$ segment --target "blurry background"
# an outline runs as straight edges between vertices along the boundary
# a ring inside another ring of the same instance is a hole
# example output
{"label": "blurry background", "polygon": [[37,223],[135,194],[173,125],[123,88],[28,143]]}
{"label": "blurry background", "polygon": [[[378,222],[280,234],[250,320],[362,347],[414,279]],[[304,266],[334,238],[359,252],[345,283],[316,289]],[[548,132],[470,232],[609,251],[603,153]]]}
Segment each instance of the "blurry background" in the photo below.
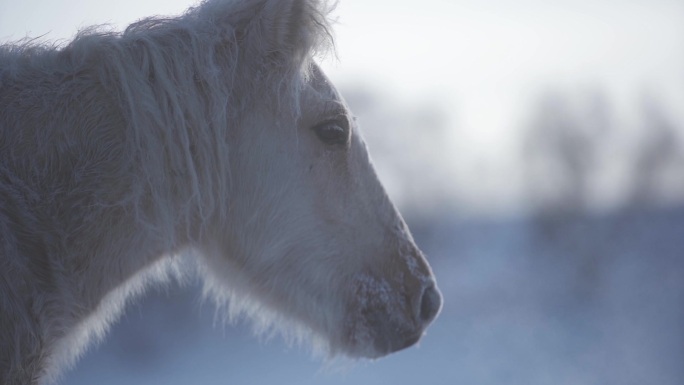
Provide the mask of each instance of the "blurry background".
{"label": "blurry background", "polygon": [[[445,298],[444,310],[420,345],[376,362],[328,367],[310,359],[304,349],[284,345],[278,338],[267,341],[251,336],[249,325],[216,326],[213,307],[200,304],[195,286],[154,291],[128,309],[102,345],[93,348],[65,378],[64,384],[418,384],[684,384],[684,3],[679,0],[518,0],[471,0],[375,1],[342,0],[335,12],[338,60],[323,60],[323,67],[342,91],[359,120],[379,172],[433,266]],[[187,0],[54,1],[0,0],[0,42],[44,35],[43,39],[69,39],[80,27],[107,22],[121,28],[142,16],[179,13],[193,3]]]}

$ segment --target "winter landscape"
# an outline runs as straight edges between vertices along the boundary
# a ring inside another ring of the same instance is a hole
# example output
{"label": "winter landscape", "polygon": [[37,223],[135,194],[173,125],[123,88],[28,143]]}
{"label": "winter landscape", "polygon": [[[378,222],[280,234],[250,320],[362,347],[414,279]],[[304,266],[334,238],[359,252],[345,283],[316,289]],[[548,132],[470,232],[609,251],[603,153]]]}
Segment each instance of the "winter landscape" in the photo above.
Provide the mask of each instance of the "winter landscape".
{"label": "winter landscape", "polygon": [[[684,107],[684,5],[677,1],[571,1],[541,2],[526,0],[515,6],[506,2],[447,1],[407,2],[342,0],[338,7],[338,61],[327,59],[322,64],[356,113],[379,174],[433,268],[444,299],[443,310],[418,346],[375,361],[322,360],[311,357],[306,347],[288,345],[278,336],[257,335],[248,322],[226,323],[210,302],[203,302],[198,282],[173,283],[153,290],[132,303],[101,344],[91,348],[60,383],[72,385],[215,384],[553,384],[648,384],[675,385],[684,383]],[[107,22],[120,26],[147,14],[180,12],[191,4],[185,1],[113,4],[73,11],[75,2],[60,0],[59,10],[31,1],[0,0],[0,42],[45,34],[50,38],[69,38],[77,26]]]}

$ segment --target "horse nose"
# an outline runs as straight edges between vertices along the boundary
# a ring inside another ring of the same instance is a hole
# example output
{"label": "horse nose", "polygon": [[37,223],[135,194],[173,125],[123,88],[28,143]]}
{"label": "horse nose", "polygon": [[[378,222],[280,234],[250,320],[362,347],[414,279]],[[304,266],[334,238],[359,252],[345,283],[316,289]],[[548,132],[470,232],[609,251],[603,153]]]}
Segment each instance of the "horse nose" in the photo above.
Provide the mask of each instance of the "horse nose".
{"label": "horse nose", "polygon": [[442,297],[439,291],[432,282],[431,284],[424,289],[421,299],[419,310],[419,318],[426,327],[431,321],[433,321],[440,311],[442,304]]}

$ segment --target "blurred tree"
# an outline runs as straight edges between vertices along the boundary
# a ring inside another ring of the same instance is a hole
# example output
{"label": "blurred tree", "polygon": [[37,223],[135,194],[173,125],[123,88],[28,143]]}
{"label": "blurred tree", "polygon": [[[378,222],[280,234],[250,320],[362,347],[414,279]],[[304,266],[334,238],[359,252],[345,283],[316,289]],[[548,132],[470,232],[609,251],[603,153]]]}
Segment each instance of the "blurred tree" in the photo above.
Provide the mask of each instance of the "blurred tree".
{"label": "blurred tree", "polygon": [[641,207],[659,205],[662,201],[666,201],[681,199],[684,195],[684,145],[682,137],[682,130],[668,118],[660,105],[652,97],[644,97],[642,102],[643,118],[643,124],[637,150],[634,154],[632,168],[633,181],[629,199],[629,205]]}
{"label": "blurred tree", "polygon": [[601,93],[592,93],[586,98],[589,102],[581,103],[574,102],[561,93],[548,93],[540,100],[523,140],[523,150],[522,163],[526,172],[528,195],[534,212],[571,214],[569,213],[586,211],[591,202],[592,184],[599,176],[600,169],[596,166],[601,162],[606,146],[610,145],[610,139],[613,132],[613,122],[609,105]]}

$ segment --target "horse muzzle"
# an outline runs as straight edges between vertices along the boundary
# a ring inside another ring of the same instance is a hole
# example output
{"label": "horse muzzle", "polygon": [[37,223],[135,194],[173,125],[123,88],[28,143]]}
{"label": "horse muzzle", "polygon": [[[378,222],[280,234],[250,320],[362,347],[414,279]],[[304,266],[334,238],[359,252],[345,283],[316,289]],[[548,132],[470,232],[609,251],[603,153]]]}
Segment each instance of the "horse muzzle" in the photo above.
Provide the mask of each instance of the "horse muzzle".
{"label": "horse muzzle", "polygon": [[386,280],[366,277],[358,282],[356,310],[349,324],[348,341],[350,355],[371,358],[377,358],[409,347],[415,344],[422,338],[426,329],[436,317],[441,309],[442,303],[442,297],[433,280],[426,281],[419,290],[415,290],[415,295],[408,294],[405,286],[403,290],[393,290]]}

